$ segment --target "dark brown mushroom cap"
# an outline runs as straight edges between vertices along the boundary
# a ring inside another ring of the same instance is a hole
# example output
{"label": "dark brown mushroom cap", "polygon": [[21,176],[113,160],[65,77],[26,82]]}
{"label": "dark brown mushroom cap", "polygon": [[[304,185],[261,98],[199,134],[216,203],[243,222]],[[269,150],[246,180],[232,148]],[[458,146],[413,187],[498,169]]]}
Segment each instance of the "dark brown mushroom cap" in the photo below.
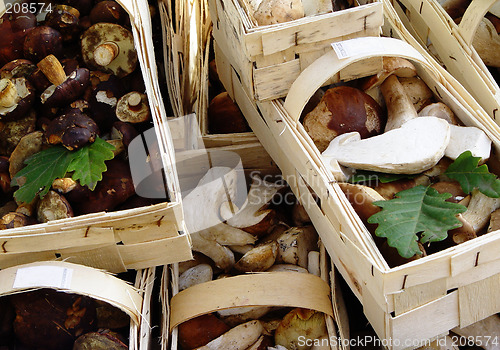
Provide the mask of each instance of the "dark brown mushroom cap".
{"label": "dark brown mushroom cap", "polygon": [[23,14],[21,13],[5,13],[0,19],[0,65],[3,65],[15,59],[22,58],[24,57],[23,48],[24,38],[29,31],[36,27],[37,21],[35,15],[30,13]]}
{"label": "dark brown mushroom cap", "polygon": [[91,116],[98,124],[103,132],[106,132],[110,130],[114,122],[118,121],[115,112],[118,101],[125,93],[122,81],[112,74],[108,79],[108,80],[100,82],[92,92],[88,101],[90,106]]}
{"label": "dark brown mushroom cap", "polygon": [[89,117],[76,108],[60,116],[50,122],[47,126],[45,132],[45,136],[48,143],[53,145],[61,143],[68,149],[71,150],[79,148],[85,144],[94,142],[99,133],[99,129],[96,123]]}
{"label": "dark brown mushroom cap", "polygon": [[133,139],[139,135],[139,133],[133,125],[122,121],[118,121],[113,124],[111,131],[111,135],[113,139],[121,139],[125,147],[127,147]]}
{"label": "dark brown mushroom cap", "polygon": [[18,120],[26,116],[33,104],[35,99],[35,91],[33,87],[29,81],[23,77],[11,79],[17,89],[18,99],[14,106],[8,107],[0,107],[0,120],[5,122],[14,121]]}
{"label": "dark brown mushroom cap", "polygon": [[80,14],[77,9],[67,5],[57,4],[52,7],[51,11],[46,14],[45,21],[45,25],[49,26],[57,30],[61,33],[63,41],[68,42],[78,39],[81,29],[79,26],[79,20]]}
{"label": "dark brown mushroom cap", "polygon": [[61,33],[57,30],[48,26],[39,26],[30,31],[26,36],[24,40],[23,49],[25,58],[37,62],[50,54],[52,54],[57,57],[61,56],[63,49],[63,43]]}
{"label": "dark brown mushroom cap", "polygon": [[33,62],[25,59],[16,59],[9,62],[3,66],[0,70],[0,78],[5,78],[9,79],[21,77],[28,77],[36,68]]}
{"label": "dark brown mushroom cap", "polygon": [[90,20],[92,24],[95,24],[101,22],[120,24],[124,23],[127,16],[126,12],[117,2],[109,0],[105,0],[97,3],[92,9],[89,15]]}
{"label": "dark brown mushroom cap", "polygon": [[49,107],[66,105],[74,101],[83,94],[89,83],[90,71],[85,68],[78,68],[69,75],[63,83],[57,86],[52,86],[46,89],[41,95],[42,103]]}
{"label": "dark brown mushroom cap", "polygon": [[[96,23],[89,28],[83,35],[81,41],[82,57],[84,61],[89,67],[116,75],[117,77],[122,78],[133,72],[138,62],[137,55],[134,44],[134,39],[132,33],[127,29],[117,24],[109,23]],[[95,50],[102,46],[103,44],[111,47],[115,47],[114,56],[110,63],[104,66],[97,63],[94,54]]]}

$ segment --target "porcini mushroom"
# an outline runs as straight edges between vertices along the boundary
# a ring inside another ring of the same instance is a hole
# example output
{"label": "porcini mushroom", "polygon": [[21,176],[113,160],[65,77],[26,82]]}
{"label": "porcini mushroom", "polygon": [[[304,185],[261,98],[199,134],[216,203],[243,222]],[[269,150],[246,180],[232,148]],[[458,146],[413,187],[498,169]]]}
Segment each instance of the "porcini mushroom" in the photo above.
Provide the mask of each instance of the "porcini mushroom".
{"label": "porcini mushroom", "polygon": [[[358,169],[400,174],[416,174],[424,171],[436,165],[443,156],[450,139],[450,126],[446,121],[433,117],[421,117],[410,120],[398,128],[370,138],[361,140],[356,133],[350,133],[339,136],[333,140],[322,155],[327,162],[336,161],[342,165]],[[343,142],[346,138],[350,138],[350,142]]]}
{"label": "porcini mushroom", "polygon": [[117,24],[109,23],[96,23],[86,30],[82,37],[81,44],[83,59],[87,65],[96,69],[111,73],[120,78],[124,77],[133,72],[137,64],[137,54],[134,45],[134,40],[131,32],[125,28]]}
{"label": "porcini mushroom", "polygon": [[116,107],[116,115],[119,120],[123,122],[134,123],[139,123],[144,122],[150,119],[150,112],[146,95],[135,91],[126,94],[121,97],[118,101]]}
{"label": "porcini mushroom", "polygon": [[57,30],[48,26],[37,26],[26,34],[23,45],[24,57],[34,62],[38,62],[45,57],[50,54],[60,57],[63,51],[62,37],[61,33]]}
{"label": "porcini mushroom", "polygon": [[213,277],[213,272],[212,267],[208,264],[200,264],[190,268],[184,272],[179,276],[179,290],[183,290],[195,285],[206,282],[211,281]]}
{"label": "porcini mushroom", "polygon": [[277,241],[279,249],[278,250],[278,261],[286,263],[298,265],[307,269],[308,263],[308,254],[309,252],[318,248],[318,236],[313,226],[298,227],[292,227],[280,236]]}
{"label": "porcini mushroom", "polygon": [[263,0],[259,5],[253,16],[259,26],[269,25],[291,21],[301,18],[305,16],[304,9],[301,1],[299,0],[286,1],[282,0]]}
{"label": "porcini mushroom", "polygon": [[472,225],[477,235],[487,226],[490,219],[491,213],[500,208],[500,198],[492,198],[485,195],[478,190],[474,189],[468,206],[466,211],[462,215],[465,220]]}
{"label": "porcini mushroom", "polygon": [[441,102],[437,102],[429,104],[423,108],[418,112],[418,116],[432,116],[440,118],[445,120],[452,125],[457,125],[458,123],[454,113],[447,105]]}
{"label": "porcini mushroom", "polygon": [[235,268],[243,272],[260,272],[265,271],[271,267],[276,260],[278,253],[278,242],[269,242],[264,244],[259,245],[254,248],[241,257],[235,265]]}
{"label": "porcini mushroom", "polygon": [[47,223],[45,222],[56,220],[68,218],[74,216],[73,211],[68,201],[61,195],[54,191],[50,191],[37,203],[37,220],[42,223]]}
{"label": "porcini mushroom", "polygon": [[500,47],[500,36],[497,30],[493,24],[489,19],[485,17],[481,21],[475,33],[472,44],[483,61],[487,66],[496,67],[500,67],[500,59],[499,55]]}
{"label": "porcini mushroom", "polygon": [[403,78],[415,77],[417,74],[416,67],[409,61],[403,58],[398,57],[394,57],[385,56],[383,59],[383,65],[382,70],[375,75],[366,78],[362,85],[362,90],[366,92],[379,86],[386,80],[386,78],[392,75]]}
{"label": "porcini mushroom", "polygon": [[359,132],[361,138],[367,138],[381,133],[385,125],[385,117],[379,104],[371,97],[362,91],[353,87],[343,86],[339,86],[327,90],[316,107],[304,117],[303,123],[304,127],[320,151],[324,151],[332,139],[336,136],[350,132]]}
{"label": "porcini mushroom", "polygon": [[310,347],[301,343],[299,338],[305,334],[311,339],[317,339],[323,336],[327,335],[326,323],[324,314],[320,312],[312,310],[299,308],[295,308],[286,315],[276,330],[274,336],[276,345],[281,345],[288,349],[306,350]]}
{"label": "porcini mushroom", "polygon": [[60,116],[49,123],[45,131],[45,136],[48,143],[53,145],[57,144],[61,144],[68,149],[71,150],[79,148],[88,143],[93,143],[100,132],[96,123],[86,115],[77,110],[73,110]]}

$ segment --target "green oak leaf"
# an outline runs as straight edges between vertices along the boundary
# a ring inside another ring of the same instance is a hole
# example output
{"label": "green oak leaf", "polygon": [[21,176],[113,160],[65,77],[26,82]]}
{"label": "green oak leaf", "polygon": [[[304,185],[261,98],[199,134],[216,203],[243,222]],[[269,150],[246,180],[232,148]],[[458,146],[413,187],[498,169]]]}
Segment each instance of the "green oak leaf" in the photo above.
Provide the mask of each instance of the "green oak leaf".
{"label": "green oak leaf", "polygon": [[457,214],[464,212],[467,208],[462,205],[444,201],[452,195],[448,193],[441,194],[431,187],[421,185],[397,193],[396,198],[389,200],[372,202],[383,209],[369,218],[367,223],[378,224],[375,234],[380,237],[386,237],[389,246],[396,248],[402,257],[408,258],[421,253],[418,246],[419,234],[421,243],[440,241],[447,237],[447,231],[463,226],[461,222],[456,218]]}
{"label": "green oak leaf", "polygon": [[54,180],[65,176],[68,167],[72,160],[72,155],[68,150],[61,146],[57,146],[46,149],[31,156],[25,162],[27,165],[15,175],[11,182],[11,186],[21,186],[15,191],[14,196],[17,201],[29,203],[38,195],[42,198],[49,190]]}
{"label": "green oak leaf", "polygon": [[388,183],[403,179],[409,179],[414,178],[419,175],[397,174],[393,174],[378,172],[363,170],[356,170],[356,173],[349,177],[348,180],[349,183],[355,183],[370,182],[370,184],[373,180],[376,184],[377,182],[384,183]]}
{"label": "green oak leaf", "polygon": [[87,186],[93,191],[98,181],[102,180],[102,173],[107,170],[105,161],[112,159],[114,156],[113,151],[115,147],[102,139],[97,138],[94,142],[83,147],[74,152],[74,154],[67,170],[69,172],[73,172],[72,179],[79,182],[82,186]]}
{"label": "green oak leaf", "polygon": [[500,181],[494,174],[490,173],[486,164],[478,166],[481,157],[473,157],[471,151],[465,151],[449,166],[445,172],[445,175],[459,182],[463,191],[468,194],[472,192],[473,189],[477,188],[480,192],[489,197],[494,198],[500,197]]}

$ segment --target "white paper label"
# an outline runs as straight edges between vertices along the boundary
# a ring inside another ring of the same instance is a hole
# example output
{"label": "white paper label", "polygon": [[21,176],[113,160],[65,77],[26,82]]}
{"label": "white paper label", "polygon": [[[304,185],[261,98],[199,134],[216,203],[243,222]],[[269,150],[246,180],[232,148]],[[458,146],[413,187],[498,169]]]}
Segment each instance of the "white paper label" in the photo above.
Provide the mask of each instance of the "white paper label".
{"label": "white paper label", "polygon": [[19,268],[17,271],[13,286],[13,288],[49,287],[57,288],[70,289],[73,269],[56,266],[32,266],[34,267]]}

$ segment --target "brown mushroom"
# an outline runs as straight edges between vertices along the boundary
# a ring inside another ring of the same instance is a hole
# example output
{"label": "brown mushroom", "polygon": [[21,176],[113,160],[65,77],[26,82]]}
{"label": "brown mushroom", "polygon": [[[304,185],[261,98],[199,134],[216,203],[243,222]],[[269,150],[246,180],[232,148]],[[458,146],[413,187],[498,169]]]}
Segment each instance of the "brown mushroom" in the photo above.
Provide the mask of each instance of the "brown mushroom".
{"label": "brown mushroom", "polygon": [[87,65],[93,68],[114,74],[120,78],[124,77],[131,73],[135,70],[137,63],[137,54],[134,45],[134,40],[131,32],[125,28],[117,24],[109,23],[98,23],[93,25],[84,33],[81,41],[82,55],[83,59]]}
{"label": "brown mushroom", "polygon": [[89,83],[90,73],[88,69],[84,68],[78,68],[67,77],[66,74],[61,64],[54,55],[48,55],[38,63],[38,66],[52,84],[41,94],[41,102],[47,107],[56,107],[63,106],[72,102],[83,94]]}
{"label": "brown mushroom", "polygon": [[120,24],[124,23],[127,17],[127,13],[125,11],[117,2],[108,0],[104,0],[97,3],[90,11],[89,18],[92,24],[95,24],[101,22]]}
{"label": "brown mushroom", "polygon": [[227,92],[222,92],[212,99],[208,107],[207,118],[208,116],[208,128],[210,133],[215,134],[238,133],[250,131],[248,124],[237,104],[233,101]]}
{"label": "brown mushroom", "polygon": [[34,111],[30,110],[29,112],[20,119],[4,123],[3,127],[0,127],[0,155],[9,156],[15,148],[23,136],[32,132],[35,130],[36,122],[36,116]]}
{"label": "brown mushroom", "polygon": [[214,315],[212,314],[207,314],[205,315],[199,316],[190,320],[186,321],[179,325],[178,329],[179,333],[179,343],[184,350],[191,350],[202,346],[208,343],[212,340],[229,331],[230,327]]}
{"label": "brown mushroom", "polygon": [[416,110],[410,98],[406,93],[403,86],[395,75],[391,75],[385,79],[381,86],[381,91],[384,97],[387,108],[387,121],[384,132],[398,128],[408,121],[417,117],[418,115]]}
{"label": "brown mushroom", "polygon": [[45,25],[49,26],[57,30],[61,33],[62,39],[65,42],[70,42],[78,39],[80,30],[79,23],[80,12],[75,8],[67,5],[59,4],[55,4],[51,9],[51,11],[46,13],[45,21]]}
{"label": "brown mushroom", "polygon": [[129,348],[123,341],[119,333],[111,331],[107,329],[100,329],[96,332],[92,332],[86,333],[78,337],[75,341],[72,348],[74,350],[86,350],[90,349],[97,350],[128,350]]}
{"label": "brown mushroom", "polygon": [[259,26],[268,25],[286,22],[305,17],[304,8],[300,0],[285,1],[283,0],[263,0],[259,5],[253,15]]}
{"label": "brown mushroom", "polygon": [[122,140],[124,146],[127,147],[133,139],[139,135],[138,131],[137,131],[133,125],[125,122],[118,121],[114,123],[111,132],[111,139],[118,139]]}
{"label": "brown mushroom", "polygon": [[118,102],[116,108],[116,115],[119,120],[123,122],[134,123],[140,123],[149,120],[151,116],[146,95],[138,92],[133,91],[122,96]]}
{"label": "brown mushroom", "polygon": [[64,196],[54,191],[50,191],[37,203],[37,220],[42,223],[45,223],[50,221],[68,218],[73,217],[73,211],[69,203]]}
{"label": "brown mushroom", "polygon": [[60,32],[55,29],[48,26],[38,26],[29,32],[25,37],[23,47],[24,53],[24,57],[36,63],[48,55],[52,54],[58,57],[62,55],[63,50],[62,37]]}
{"label": "brown mushroom", "polygon": [[4,78],[11,79],[15,78],[22,77],[28,78],[31,74],[37,67],[31,61],[24,59],[16,59],[11,61],[3,66],[0,70],[0,78]]}
{"label": "brown mushroom", "polygon": [[5,214],[0,220],[0,229],[8,229],[27,226],[30,225],[37,224],[37,222],[34,218],[21,213],[15,212],[10,212],[12,213]]}
{"label": "brown mushroom", "polygon": [[309,113],[304,118],[303,123],[304,127],[320,151],[324,151],[328,146],[331,140],[335,137],[342,134],[356,131],[359,132],[362,138],[367,138],[378,134],[382,132],[385,124],[385,117],[379,104],[371,97],[362,91],[353,87],[343,86],[339,86],[327,90],[318,105]]}
{"label": "brown mushroom", "polygon": [[94,142],[99,133],[99,129],[96,123],[90,118],[76,109],[66,113],[51,121],[48,125],[45,132],[45,136],[48,143],[53,145],[62,143],[64,147],[70,150],[79,148],[88,143]]}
{"label": "brown mushroom", "polygon": [[26,34],[37,26],[37,20],[35,15],[31,13],[6,13],[0,18],[0,65],[4,65],[13,60],[21,58],[24,56],[23,49],[23,45]]}

